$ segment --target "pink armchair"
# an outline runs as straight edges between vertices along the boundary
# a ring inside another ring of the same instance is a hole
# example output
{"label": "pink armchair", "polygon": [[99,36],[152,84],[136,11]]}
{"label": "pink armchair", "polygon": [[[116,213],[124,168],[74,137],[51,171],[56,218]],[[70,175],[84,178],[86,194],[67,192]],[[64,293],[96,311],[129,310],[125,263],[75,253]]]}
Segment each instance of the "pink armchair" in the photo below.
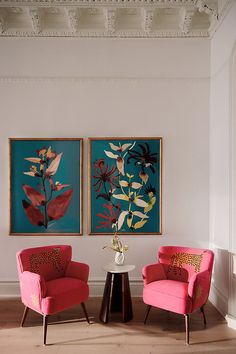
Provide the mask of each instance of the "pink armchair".
{"label": "pink armchair", "polygon": [[72,253],[71,246],[65,245],[54,245],[49,246],[25,249],[18,252],[16,256],[20,284],[21,298],[25,308],[21,323],[22,328],[23,327],[29,308],[43,315],[43,342],[46,346],[47,324],[48,316],[64,310],[76,305],[81,304],[83,310],[88,323],[90,323],[84,302],[89,297],[89,289],[87,284],[89,272],[89,265],[82,263],[71,261]]}
{"label": "pink armchair", "polygon": [[204,306],[207,301],[209,293],[212,271],[214,255],[212,251],[205,249],[200,249],[183,247],[163,246],[158,251],[159,262],[145,266],[143,270],[144,287],[143,292],[143,302],[148,305],[144,321],[145,324],[152,306],[185,315],[186,339],[186,344],[189,344],[189,315],[197,309],[201,310],[205,325],[206,319],[204,311]]}

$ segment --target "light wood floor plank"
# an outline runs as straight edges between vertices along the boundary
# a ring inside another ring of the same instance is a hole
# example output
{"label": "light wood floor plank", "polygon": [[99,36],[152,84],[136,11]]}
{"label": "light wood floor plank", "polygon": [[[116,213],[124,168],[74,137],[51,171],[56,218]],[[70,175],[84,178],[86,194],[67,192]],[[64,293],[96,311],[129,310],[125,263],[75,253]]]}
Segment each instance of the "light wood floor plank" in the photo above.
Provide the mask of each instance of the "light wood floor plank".
{"label": "light wood floor plank", "polygon": [[207,327],[205,328],[200,311],[193,314],[190,319],[190,346],[185,346],[185,329],[183,316],[157,309],[152,309],[146,325],[143,324],[145,309],[142,299],[133,299],[134,319],[126,324],[121,322],[121,315],[112,313],[109,324],[102,324],[98,318],[101,302],[100,298],[89,299],[86,305],[92,324],[88,325],[80,306],[63,312],[49,318],[48,334],[47,341],[49,345],[42,347],[42,317],[36,313],[30,310],[23,329],[19,327],[24,307],[19,299],[0,299],[0,354],[35,354],[39,353],[62,354],[119,354],[158,354],[193,353],[236,354],[236,331],[228,328],[225,320],[209,302],[206,306]]}

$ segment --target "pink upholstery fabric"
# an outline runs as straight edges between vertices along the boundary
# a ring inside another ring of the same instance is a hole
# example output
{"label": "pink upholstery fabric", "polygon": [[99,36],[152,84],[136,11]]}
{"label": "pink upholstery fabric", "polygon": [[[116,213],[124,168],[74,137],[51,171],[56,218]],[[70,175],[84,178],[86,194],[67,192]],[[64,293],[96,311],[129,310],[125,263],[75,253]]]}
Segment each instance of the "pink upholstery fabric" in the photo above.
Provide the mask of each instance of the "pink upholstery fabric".
{"label": "pink upholstery fabric", "polygon": [[61,277],[65,275],[66,268],[71,260],[71,255],[72,253],[71,246],[63,245],[55,245],[51,246],[32,248],[26,249],[21,251],[17,253],[18,262],[22,271],[28,271],[42,275],[44,277],[45,281]]}
{"label": "pink upholstery fabric", "polygon": [[163,265],[159,263],[154,263],[156,264],[151,264],[144,267],[143,270],[143,277],[144,283],[145,285],[157,280],[162,280],[167,279]]}
{"label": "pink upholstery fabric", "polygon": [[64,277],[62,278],[56,279],[46,282],[47,293],[46,297],[42,299],[42,312],[45,314],[51,314],[56,313],[80,303],[85,301],[88,297],[89,293],[89,289],[87,284],[83,281],[75,278]]}
{"label": "pink upholstery fabric", "polygon": [[199,249],[183,247],[168,246],[164,246],[159,249],[158,255],[159,257],[159,263],[148,265],[143,268],[143,276],[144,282],[143,299],[146,304],[172,311],[177,313],[186,314],[194,311],[204,305],[208,298],[213,264],[214,255],[212,251],[204,249]]}
{"label": "pink upholstery fabric", "polygon": [[181,282],[173,280],[158,280],[160,281],[155,281],[145,286],[143,292],[143,299],[145,303],[156,307],[171,311],[182,314],[191,312],[192,306],[192,302],[188,295],[188,283]]}
{"label": "pink upholstery fabric", "polygon": [[42,314],[49,315],[63,310],[85,301],[89,295],[89,291],[87,283],[89,272],[89,267],[87,264],[71,261],[71,255],[72,253],[71,246],[63,245],[57,245],[53,246],[49,246],[34,248],[23,250],[17,253],[17,263],[20,285],[22,302],[28,307]]}
{"label": "pink upholstery fabric", "polygon": [[213,252],[209,250],[184,247],[168,246],[163,246],[159,248],[158,255],[159,263],[163,264],[167,278],[172,280],[189,281],[191,276],[201,271],[208,270],[211,275],[213,263]]}

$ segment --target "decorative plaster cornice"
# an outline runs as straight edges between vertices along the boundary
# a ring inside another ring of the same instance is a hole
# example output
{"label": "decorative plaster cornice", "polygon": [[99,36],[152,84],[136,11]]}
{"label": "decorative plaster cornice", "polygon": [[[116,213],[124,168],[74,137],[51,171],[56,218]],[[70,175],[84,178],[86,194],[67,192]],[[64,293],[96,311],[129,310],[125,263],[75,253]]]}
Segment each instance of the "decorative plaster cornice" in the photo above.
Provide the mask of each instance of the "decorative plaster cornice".
{"label": "decorative plaster cornice", "polygon": [[208,37],[212,35],[226,11],[232,4],[233,0],[225,0],[224,5],[221,0],[0,0],[0,36],[9,37],[15,36],[20,37],[116,37],[132,38],[137,37],[145,38],[190,37]]}

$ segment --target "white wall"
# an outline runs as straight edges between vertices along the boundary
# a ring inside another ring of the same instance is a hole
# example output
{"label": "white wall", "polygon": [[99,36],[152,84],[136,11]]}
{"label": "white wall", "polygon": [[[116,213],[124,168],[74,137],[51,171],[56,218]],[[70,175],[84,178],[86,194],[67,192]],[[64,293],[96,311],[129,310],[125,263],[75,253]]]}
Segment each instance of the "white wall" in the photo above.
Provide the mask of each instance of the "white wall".
{"label": "white wall", "polygon": [[0,137],[1,180],[0,187],[1,204],[0,223],[0,281],[13,281],[17,279],[15,256],[16,251],[23,248],[47,244],[68,243],[72,245],[74,258],[89,263],[91,267],[90,280],[104,279],[105,275],[101,268],[102,263],[112,260],[113,254],[101,249],[103,245],[110,241],[110,237],[88,236],[86,231],[87,217],[87,145],[85,139],[84,165],[84,237],[52,237],[8,236],[9,185],[8,176],[8,137],[76,137],[103,136],[163,136],[163,236],[127,236],[122,238],[130,247],[127,256],[128,262],[136,264],[136,270],[130,274],[132,280],[142,279],[140,273],[142,266],[155,260],[158,247],[162,244],[176,244],[203,247],[209,247],[209,131],[208,127],[209,107],[209,82],[210,44],[208,39],[169,39],[165,40],[141,39],[124,40],[110,39],[2,39],[0,41],[0,118],[1,122]]}
{"label": "white wall", "polygon": [[[232,84],[235,80],[232,69],[232,60],[233,50],[236,44],[236,3],[232,8],[211,41],[211,87],[210,110],[210,239],[212,247],[216,254],[215,269],[213,277],[213,286],[212,299],[222,313],[229,314],[236,316],[236,305],[235,298],[236,292],[232,294],[233,284],[234,283],[231,264],[232,260],[231,253],[236,251],[236,249],[232,246],[235,236],[232,232],[232,180],[231,176],[232,168],[232,163],[236,156],[232,156],[231,152],[232,114]],[[234,314],[230,309],[234,303]]]}

